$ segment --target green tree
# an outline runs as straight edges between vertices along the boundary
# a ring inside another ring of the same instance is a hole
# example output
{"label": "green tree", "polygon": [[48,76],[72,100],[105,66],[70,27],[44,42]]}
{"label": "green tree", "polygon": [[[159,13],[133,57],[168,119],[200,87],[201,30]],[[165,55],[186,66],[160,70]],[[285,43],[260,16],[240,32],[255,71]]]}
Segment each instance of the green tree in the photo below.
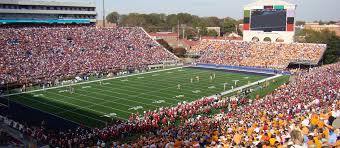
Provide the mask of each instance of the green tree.
{"label": "green tree", "polygon": [[207,23],[206,25],[204,21],[202,21],[202,20],[199,16],[193,15],[192,16],[192,21],[191,26],[195,28],[198,27],[206,27],[207,25]]}
{"label": "green tree", "polygon": [[204,36],[208,35],[208,31],[206,27],[199,27],[199,34],[200,36]]}
{"label": "green tree", "polygon": [[312,30],[303,29],[297,33],[297,36],[304,36],[305,38],[306,39],[302,42],[310,43],[327,44],[327,48],[325,52],[324,57],[323,59],[325,64],[333,63],[339,61],[340,59],[340,37],[336,36],[335,32],[332,32],[328,30],[324,30],[320,32]]}
{"label": "green tree", "polygon": [[295,23],[297,26],[304,25],[305,25],[305,21],[296,21]]}
{"label": "green tree", "polygon": [[115,23],[118,24],[120,16],[118,12],[112,12],[106,16],[106,20],[111,23]]}
{"label": "green tree", "polygon": [[166,19],[166,24],[173,27],[176,27],[178,23],[178,18],[176,14],[171,14],[167,16]]}
{"label": "green tree", "polygon": [[235,20],[231,19],[227,19],[222,23],[221,28],[221,30],[222,34],[227,33],[235,32],[236,30],[236,25],[237,25]]}
{"label": "green tree", "polygon": [[338,22],[336,21],[330,21],[326,24],[336,24]]}
{"label": "green tree", "polygon": [[214,30],[209,30],[207,34],[209,36],[213,36],[217,37],[218,35],[218,33]]}
{"label": "green tree", "polygon": [[145,16],[137,13],[131,13],[122,18],[121,22],[123,25],[124,26],[132,27],[137,26],[138,26],[144,27],[146,25],[146,21],[144,17]]}
{"label": "green tree", "polygon": [[191,27],[187,27],[185,30],[185,35],[187,39],[193,39],[198,36],[197,31],[197,30]]}
{"label": "green tree", "polygon": [[193,19],[191,14],[185,13],[178,13],[177,16],[178,19],[180,24],[185,24],[191,26],[192,19]]}
{"label": "green tree", "polygon": [[237,34],[241,36],[243,36],[243,33],[240,29],[239,27],[237,30]]}
{"label": "green tree", "polygon": [[318,23],[320,24],[318,25],[323,25],[327,23],[325,22],[324,22],[321,20],[320,19]]}
{"label": "green tree", "polygon": [[201,19],[203,20],[201,21],[205,21],[204,22],[207,26],[208,27],[216,27],[220,26],[220,22],[221,20],[219,18],[215,17],[206,17]]}

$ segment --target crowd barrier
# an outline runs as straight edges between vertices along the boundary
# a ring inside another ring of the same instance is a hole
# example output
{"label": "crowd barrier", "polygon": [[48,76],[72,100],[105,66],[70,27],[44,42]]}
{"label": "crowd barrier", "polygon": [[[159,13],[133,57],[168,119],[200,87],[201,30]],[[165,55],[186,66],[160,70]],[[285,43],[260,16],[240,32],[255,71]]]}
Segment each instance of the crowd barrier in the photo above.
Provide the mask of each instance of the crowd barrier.
{"label": "crowd barrier", "polygon": [[197,63],[196,66],[201,67],[207,67],[221,69],[227,69],[241,71],[249,71],[253,72],[262,73],[277,74],[290,75],[291,73],[287,71],[273,69],[263,68],[250,67],[244,66],[237,66],[227,65],[213,64]]}

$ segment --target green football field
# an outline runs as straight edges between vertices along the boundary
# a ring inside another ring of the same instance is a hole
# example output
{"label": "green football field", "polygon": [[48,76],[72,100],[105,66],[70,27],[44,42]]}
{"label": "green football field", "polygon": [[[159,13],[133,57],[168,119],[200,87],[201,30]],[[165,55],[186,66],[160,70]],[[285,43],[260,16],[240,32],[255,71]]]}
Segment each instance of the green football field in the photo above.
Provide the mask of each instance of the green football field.
{"label": "green football field", "polygon": [[[210,96],[224,91],[224,84],[228,82],[227,90],[231,89],[231,86],[235,84],[233,80],[239,80],[237,87],[266,78],[266,76],[227,72],[203,69],[185,68],[175,68],[167,70],[157,71],[141,74],[105,80],[101,83],[98,81],[73,85],[74,93],[69,93],[70,87],[61,87],[15,95],[8,97],[13,101],[18,102],[25,105],[77,123],[81,123],[91,127],[100,127],[115,119],[127,120],[130,114],[138,112],[143,114],[143,111],[154,110],[161,107],[170,106],[174,106],[181,102],[186,101],[188,102],[199,99],[205,96]],[[216,78],[212,80],[209,77],[215,73]],[[179,90],[177,84],[181,85]],[[199,76],[199,81],[195,78]],[[193,77],[193,83],[190,82]]]}

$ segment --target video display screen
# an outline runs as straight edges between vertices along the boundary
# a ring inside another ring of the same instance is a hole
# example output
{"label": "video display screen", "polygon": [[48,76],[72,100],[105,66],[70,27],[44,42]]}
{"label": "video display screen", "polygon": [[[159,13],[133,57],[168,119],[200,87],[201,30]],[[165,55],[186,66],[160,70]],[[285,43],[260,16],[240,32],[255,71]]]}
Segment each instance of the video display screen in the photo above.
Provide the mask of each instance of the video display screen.
{"label": "video display screen", "polygon": [[267,32],[276,31],[286,31],[286,18],[287,14],[286,10],[282,9],[256,9],[251,11],[251,16],[250,29],[253,30],[259,30]]}

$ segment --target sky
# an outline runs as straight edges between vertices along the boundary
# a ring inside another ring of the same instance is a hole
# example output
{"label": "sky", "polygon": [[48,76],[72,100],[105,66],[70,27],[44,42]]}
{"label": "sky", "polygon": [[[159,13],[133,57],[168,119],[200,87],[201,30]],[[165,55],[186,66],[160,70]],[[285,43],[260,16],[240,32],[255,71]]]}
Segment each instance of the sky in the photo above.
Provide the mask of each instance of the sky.
{"label": "sky", "polygon": [[[167,14],[185,12],[196,15],[201,16],[216,16],[220,18],[231,17],[237,19],[241,19],[243,16],[243,6],[257,0],[105,0],[105,13],[108,14],[109,12],[116,11],[121,14],[127,14],[132,12],[143,13],[163,13]],[[340,21],[340,0],[285,0],[297,4],[296,16],[296,20],[302,20],[309,21],[322,20],[326,21],[333,20]],[[95,1],[97,5],[98,18],[102,18],[102,0],[89,0],[91,1]],[[90,1],[88,0],[71,0],[74,1]]]}

